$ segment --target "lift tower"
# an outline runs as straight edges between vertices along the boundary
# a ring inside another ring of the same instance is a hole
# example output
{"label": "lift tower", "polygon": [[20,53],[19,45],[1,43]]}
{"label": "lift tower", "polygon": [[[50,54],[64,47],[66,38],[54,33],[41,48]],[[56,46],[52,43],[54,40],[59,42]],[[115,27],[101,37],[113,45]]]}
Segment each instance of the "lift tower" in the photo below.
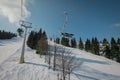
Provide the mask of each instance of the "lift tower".
{"label": "lift tower", "polygon": [[68,14],[65,10],[64,15],[65,15],[65,19],[63,27],[63,31],[61,33],[62,36],[66,38],[70,38],[75,34],[73,34],[66,32],[65,33],[65,29],[67,26],[67,18]]}
{"label": "lift tower", "polygon": [[[24,63],[25,62],[24,59],[25,46],[26,37],[27,33],[27,29],[29,28],[33,28],[31,27],[32,25],[32,23],[24,21],[24,20],[20,20],[20,26],[25,28],[24,38],[23,43],[21,55],[19,61],[19,63]],[[23,8],[22,10],[23,4],[23,0],[21,0],[21,19],[23,18]]]}
{"label": "lift tower", "polygon": [[27,32],[28,27],[29,28],[33,28],[31,27],[32,23],[27,22],[23,21],[20,21],[21,28],[22,27],[26,28],[25,29],[24,38],[23,43],[22,50],[20,58],[19,63],[24,63],[24,56],[25,48],[25,44]]}

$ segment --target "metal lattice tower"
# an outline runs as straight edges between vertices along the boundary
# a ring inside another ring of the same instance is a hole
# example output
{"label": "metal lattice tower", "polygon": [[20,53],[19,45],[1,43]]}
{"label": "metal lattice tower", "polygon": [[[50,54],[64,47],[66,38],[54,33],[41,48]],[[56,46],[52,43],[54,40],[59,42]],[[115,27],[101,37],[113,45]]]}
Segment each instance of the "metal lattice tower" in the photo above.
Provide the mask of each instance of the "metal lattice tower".
{"label": "metal lattice tower", "polygon": [[[23,43],[21,55],[19,61],[19,63],[24,63],[25,62],[24,59],[25,47],[25,43],[26,39],[27,31],[28,28],[32,28],[31,25],[32,27],[32,23],[24,21],[24,20],[20,20],[20,26],[25,28],[24,38]],[[23,18],[23,0],[21,0],[21,19]]]}
{"label": "metal lattice tower", "polygon": [[65,10],[64,15],[65,15],[65,19],[63,27],[63,32],[65,32],[65,28],[67,27],[67,18],[68,14]]}
{"label": "metal lattice tower", "polygon": [[63,27],[61,34],[62,36],[68,38],[73,36],[74,35],[66,32],[65,31],[66,26],[67,28],[68,21],[67,23],[68,19],[68,16],[67,18],[68,14],[65,10],[64,15],[65,15],[65,19]]}

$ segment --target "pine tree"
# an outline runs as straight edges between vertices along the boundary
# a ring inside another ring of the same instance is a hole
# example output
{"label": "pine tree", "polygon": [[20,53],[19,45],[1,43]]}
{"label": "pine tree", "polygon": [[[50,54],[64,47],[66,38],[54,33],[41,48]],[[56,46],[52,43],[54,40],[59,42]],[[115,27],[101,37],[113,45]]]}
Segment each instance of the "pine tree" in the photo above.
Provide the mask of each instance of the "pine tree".
{"label": "pine tree", "polygon": [[119,39],[117,42],[116,42],[114,38],[112,36],[111,41],[111,59],[114,59],[119,62],[120,60],[120,56],[119,45],[117,43],[118,42],[119,44]]}
{"label": "pine tree", "polygon": [[69,38],[66,38],[66,46],[69,47],[70,47],[69,40]]}
{"label": "pine tree", "polygon": [[91,45],[91,52],[95,54],[94,50],[95,48],[94,49],[95,45],[94,47],[95,43],[95,39],[93,38],[92,38]]}
{"label": "pine tree", "polygon": [[41,39],[42,35],[42,29],[40,27],[40,30],[39,30],[37,38],[38,38],[37,41],[37,42]]}
{"label": "pine tree", "polygon": [[48,51],[48,43],[45,37],[42,37],[38,42],[36,49],[37,50],[36,53],[39,54],[41,55],[39,56],[43,55],[47,55]]}
{"label": "pine tree", "polygon": [[106,46],[109,46],[109,43],[106,38],[104,38],[101,44],[101,51],[103,51],[104,52],[106,48]]}
{"label": "pine tree", "polygon": [[61,42],[62,45],[65,45],[65,42],[64,37],[62,37]]}
{"label": "pine tree", "polygon": [[42,39],[43,38],[47,40],[47,36],[45,31],[43,31],[42,35]]}
{"label": "pine tree", "polygon": [[31,48],[33,49],[33,41],[34,31],[31,31],[28,37],[27,41],[27,45]]}
{"label": "pine tree", "polygon": [[109,44],[109,43],[106,38],[104,38],[102,43],[104,47],[105,46]]}
{"label": "pine tree", "polygon": [[68,46],[70,46],[69,43],[69,39],[64,37],[62,37],[61,42],[62,45],[70,47]]}
{"label": "pine tree", "polygon": [[120,62],[120,38],[118,38],[117,43],[119,50],[118,51],[117,58],[117,62]]}
{"label": "pine tree", "polygon": [[80,48],[81,50],[84,49],[84,45],[82,40],[80,36],[79,46],[79,50]]}
{"label": "pine tree", "polygon": [[110,60],[111,56],[111,52],[110,47],[106,45],[105,49],[104,53],[105,51],[105,57],[109,58]]}
{"label": "pine tree", "polygon": [[99,55],[99,42],[96,37],[94,38],[92,38],[91,48],[91,52],[95,54]]}
{"label": "pine tree", "polygon": [[116,45],[116,42],[114,38],[112,36],[111,41],[111,46]]}
{"label": "pine tree", "polygon": [[42,55],[46,55],[48,52],[48,47],[47,36],[45,31],[43,31],[43,33],[41,28],[37,34],[37,36],[36,36],[38,40],[35,42],[37,42],[36,45],[36,53]]}
{"label": "pine tree", "polygon": [[23,32],[24,32],[22,28],[18,28],[17,31],[19,36],[22,37]]}
{"label": "pine tree", "polygon": [[95,50],[95,54],[99,55],[99,42],[97,38],[95,36],[95,46],[94,44]]}
{"label": "pine tree", "polygon": [[71,40],[71,45],[72,49],[74,47],[74,43],[72,38]]}
{"label": "pine tree", "polygon": [[36,49],[38,41],[38,33],[36,32],[34,32],[33,41],[33,49]]}
{"label": "pine tree", "polygon": [[90,51],[91,49],[91,42],[88,38],[85,43],[85,49],[86,51]]}
{"label": "pine tree", "polygon": [[120,44],[120,38],[118,38],[117,43],[119,46]]}
{"label": "pine tree", "polygon": [[41,28],[37,34],[36,32],[36,36],[38,40],[36,42],[36,53],[42,55],[47,55],[48,51],[48,47],[47,36],[45,31],[43,31],[43,33]]}
{"label": "pine tree", "polygon": [[115,40],[112,36],[111,41],[111,59],[114,59],[117,55],[117,45]]}
{"label": "pine tree", "polygon": [[76,48],[77,46],[76,39],[74,38],[72,39],[71,40],[71,47]]}
{"label": "pine tree", "polygon": [[66,45],[65,41],[65,37],[62,37],[61,42],[62,45]]}
{"label": "pine tree", "polygon": [[60,44],[60,39],[57,37],[55,42],[58,44]]}

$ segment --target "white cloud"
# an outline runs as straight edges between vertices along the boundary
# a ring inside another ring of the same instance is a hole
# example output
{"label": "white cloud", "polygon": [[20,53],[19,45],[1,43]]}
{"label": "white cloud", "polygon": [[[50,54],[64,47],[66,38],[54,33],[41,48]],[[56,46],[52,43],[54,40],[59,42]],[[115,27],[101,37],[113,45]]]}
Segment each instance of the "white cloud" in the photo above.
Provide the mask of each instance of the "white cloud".
{"label": "white cloud", "polygon": [[117,23],[113,25],[116,27],[120,27],[120,23]]}
{"label": "white cloud", "polygon": [[[9,22],[14,24],[18,23],[21,18],[21,0],[0,0],[0,16],[4,16],[4,17],[8,18]],[[27,9],[25,5],[27,1],[31,1],[29,0],[25,1],[27,0],[22,0],[24,1],[23,4],[24,2],[23,7],[23,18],[24,16],[23,20],[24,19],[30,16],[30,13]]]}

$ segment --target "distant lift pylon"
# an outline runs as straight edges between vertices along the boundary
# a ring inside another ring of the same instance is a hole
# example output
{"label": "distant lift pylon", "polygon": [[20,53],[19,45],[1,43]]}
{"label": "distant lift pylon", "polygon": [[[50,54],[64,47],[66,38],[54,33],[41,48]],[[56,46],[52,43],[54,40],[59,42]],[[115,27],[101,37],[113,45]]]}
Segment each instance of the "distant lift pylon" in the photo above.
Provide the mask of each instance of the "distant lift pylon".
{"label": "distant lift pylon", "polygon": [[68,14],[65,10],[64,15],[65,13],[65,21],[63,27],[63,31],[61,33],[62,36],[68,38],[70,38],[75,35],[70,33],[65,32],[65,29],[67,25],[67,18]]}

